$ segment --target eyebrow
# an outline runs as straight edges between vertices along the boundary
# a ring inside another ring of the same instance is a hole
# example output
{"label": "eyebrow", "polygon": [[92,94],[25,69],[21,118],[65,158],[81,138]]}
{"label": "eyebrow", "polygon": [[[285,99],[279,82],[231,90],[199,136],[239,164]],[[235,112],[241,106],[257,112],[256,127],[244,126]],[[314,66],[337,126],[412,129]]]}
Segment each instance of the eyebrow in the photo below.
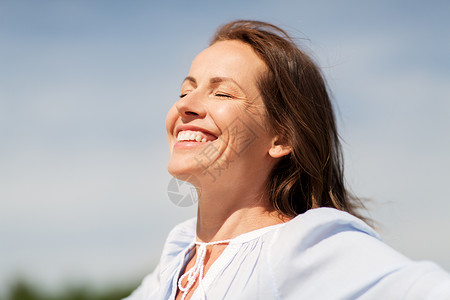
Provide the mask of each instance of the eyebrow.
{"label": "eyebrow", "polygon": [[236,85],[240,88],[239,84],[233,79],[229,77],[214,77],[210,79],[210,83],[212,84],[224,82],[231,82]]}
{"label": "eyebrow", "polygon": [[189,81],[195,84],[197,84],[197,83],[194,77],[190,76],[187,76],[183,81],[183,83],[187,81]]}
{"label": "eyebrow", "polygon": [[[239,87],[243,92],[245,90],[233,79],[229,77],[214,77],[210,79],[210,84],[214,84],[224,82],[230,82],[234,84]],[[188,81],[192,82],[193,84],[197,84],[197,82],[195,78],[191,76],[187,76],[183,81],[183,82]]]}

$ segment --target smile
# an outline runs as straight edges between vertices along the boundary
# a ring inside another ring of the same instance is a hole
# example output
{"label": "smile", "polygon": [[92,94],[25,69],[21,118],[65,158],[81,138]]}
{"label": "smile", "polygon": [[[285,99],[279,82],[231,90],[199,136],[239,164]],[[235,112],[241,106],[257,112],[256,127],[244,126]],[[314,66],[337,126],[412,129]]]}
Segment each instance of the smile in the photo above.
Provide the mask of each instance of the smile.
{"label": "smile", "polygon": [[204,143],[208,141],[212,141],[213,140],[210,136],[209,138],[205,133],[198,131],[180,131],[177,136],[177,141],[181,142],[185,141],[198,142]]}

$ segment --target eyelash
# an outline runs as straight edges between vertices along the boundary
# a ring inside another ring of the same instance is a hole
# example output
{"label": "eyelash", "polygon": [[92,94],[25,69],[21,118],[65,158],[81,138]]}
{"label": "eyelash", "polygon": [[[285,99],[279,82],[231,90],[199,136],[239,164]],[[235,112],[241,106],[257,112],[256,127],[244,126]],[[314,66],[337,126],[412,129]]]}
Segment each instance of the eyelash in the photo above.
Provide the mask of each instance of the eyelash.
{"label": "eyelash", "polygon": [[[233,98],[232,96],[227,94],[221,93],[216,93],[215,95],[216,97],[227,98]],[[179,96],[180,99],[185,97],[186,95],[187,97],[187,93],[184,93],[180,95]]]}
{"label": "eyelash", "polygon": [[233,98],[232,96],[227,94],[221,93],[216,93],[215,95],[216,97],[227,98]]}

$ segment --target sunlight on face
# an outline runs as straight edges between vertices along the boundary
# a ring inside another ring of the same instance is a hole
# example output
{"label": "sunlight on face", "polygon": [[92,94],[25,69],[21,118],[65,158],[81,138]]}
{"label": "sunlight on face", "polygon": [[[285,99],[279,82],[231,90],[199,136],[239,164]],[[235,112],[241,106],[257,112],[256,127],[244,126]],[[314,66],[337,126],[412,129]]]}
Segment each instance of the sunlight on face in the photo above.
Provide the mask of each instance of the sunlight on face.
{"label": "sunlight on face", "polygon": [[222,41],[214,44],[202,52],[194,59],[188,75],[182,84],[180,100],[176,102],[167,115],[166,124],[171,156],[168,168],[172,175],[181,179],[194,175],[199,178],[208,178],[210,182],[229,180],[248,175],[250,171],[266,168],[270,159],[267,154],[272,138],[265,129],[265,108],[258,91],[257,80],[266,69],[264,62],[259,58],[250,46],[238,41]]}

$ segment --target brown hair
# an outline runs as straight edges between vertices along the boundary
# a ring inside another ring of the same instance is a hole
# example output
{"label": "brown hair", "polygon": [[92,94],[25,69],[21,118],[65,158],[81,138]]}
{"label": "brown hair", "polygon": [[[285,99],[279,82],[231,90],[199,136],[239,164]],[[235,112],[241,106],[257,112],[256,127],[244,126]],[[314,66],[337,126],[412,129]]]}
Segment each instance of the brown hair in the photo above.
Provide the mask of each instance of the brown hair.
{"label": "brown hair", "polygon": [[270,127],[281,137],[283,143],[288,144],[292,149],[291,153],[285,156],[276,164],[269,177],[266,192],[271,203],[276,210],[286,216],[293,217],[311,208],[324,207],[332,207],[359,216],[356,210],[362,206],[361,201],[349,193],[345,187],[344,181],[342,152],[333,109],[324,79],[319,69],[309,56],[300,50],[293,40],[285,31],[274,25],[259,21],[239,20],[225,24],[218,29],[210,44],[225,40],[236,40],[249,44],[266,64],[269,70],[259,79],[259,89],[266,108]]}

